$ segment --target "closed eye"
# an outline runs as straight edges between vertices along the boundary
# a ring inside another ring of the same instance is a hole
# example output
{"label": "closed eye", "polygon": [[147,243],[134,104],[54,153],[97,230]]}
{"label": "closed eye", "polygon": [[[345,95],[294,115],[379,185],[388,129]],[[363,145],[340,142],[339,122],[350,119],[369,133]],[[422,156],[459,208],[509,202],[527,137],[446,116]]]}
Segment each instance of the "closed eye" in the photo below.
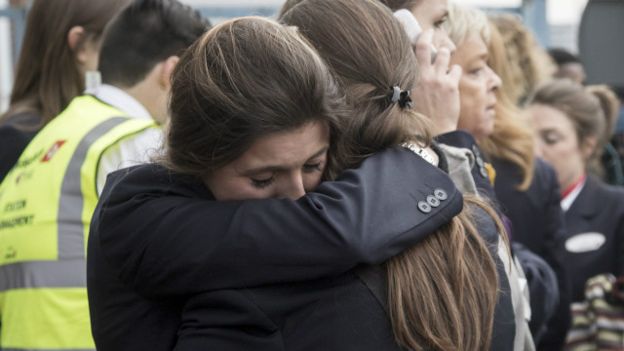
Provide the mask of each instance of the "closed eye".
{"label": "closed eye", "polygon": [[269,186],[274,182],[275,178],[273,175],[271,177],[263,179],[257,179],[251,178],[251,182],[254,187],[261,189],[265,188]]}
{"label": "closed eye", "polygon": [[303,167],[303,171],[306,173],[311,173],[319,171],[319,172],[324,170],[323,169],[324,162],[316,162],[318,163],[306,164]]}

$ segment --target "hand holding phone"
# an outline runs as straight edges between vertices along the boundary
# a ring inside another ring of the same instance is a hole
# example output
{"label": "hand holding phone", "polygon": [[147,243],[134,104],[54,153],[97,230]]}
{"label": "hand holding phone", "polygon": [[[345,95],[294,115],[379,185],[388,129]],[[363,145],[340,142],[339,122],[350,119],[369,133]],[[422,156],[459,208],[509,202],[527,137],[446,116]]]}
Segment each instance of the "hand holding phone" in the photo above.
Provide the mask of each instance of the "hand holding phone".
{"label": "hand holding phone", "polygon": [[[419,79],[416,86],[412,88],[412,98],[414,109],[418,112],[430,118],[432,122],[432,132],[437,135],[449,132],[457,129],[460,111],[459,83],[462,73],[461,68],[457,65],[449,66],[451,55],[450,49],[442,46],[439,51],[434,48],[432,44],[434,34],[433,30],[422,31],[422,27],[410,11],[402,9],[393,14],[402,25],[412,45],[415,49],[415,55],[418,63]],[[427,52],[431,50],[431,58]]]}
{"label": "hand holding phone", "polygon": [[[422,32],[422,28],[418,21],[415,17],[409,10],[405,9],[401,9],[394,12],[394,16],[401,24],[408,36],[412,45],[415,46]],[[434,62],[437,54],[436,48],[432,45],[430,45],[431,51],[431,61]]]}

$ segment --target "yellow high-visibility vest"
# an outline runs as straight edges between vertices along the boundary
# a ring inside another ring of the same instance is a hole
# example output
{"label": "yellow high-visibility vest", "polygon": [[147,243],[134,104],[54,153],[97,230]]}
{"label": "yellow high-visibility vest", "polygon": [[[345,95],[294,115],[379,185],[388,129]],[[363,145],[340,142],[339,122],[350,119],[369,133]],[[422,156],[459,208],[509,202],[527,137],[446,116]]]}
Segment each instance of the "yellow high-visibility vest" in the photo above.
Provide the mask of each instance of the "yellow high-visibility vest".
{"label": "yellow high-visibility vest", "polygon": [[107,149],[119,141],[156,126],[153,121],[133,118],[91,96],[82,96],[74,99],[64,111],[39,132],[23,152],[18,162],[0,185],[0,350],[91,350],[95,348],[91,333],[86,286],[86,245],[90,222],[97,203],[96,176],[100,158]]}

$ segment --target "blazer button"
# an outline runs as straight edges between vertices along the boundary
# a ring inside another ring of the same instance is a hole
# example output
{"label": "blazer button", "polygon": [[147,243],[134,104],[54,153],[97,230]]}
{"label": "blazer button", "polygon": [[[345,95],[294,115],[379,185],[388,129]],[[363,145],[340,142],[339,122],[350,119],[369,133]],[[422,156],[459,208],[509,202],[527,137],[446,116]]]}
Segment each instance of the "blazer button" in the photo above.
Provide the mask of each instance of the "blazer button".
{"label": "blazer button", "polygon": [[434,192],[434,196],[438,199],[442,201],[446,200],[448,197],[447,193],[444,190],[440,189],[435,189]]}
{"label": "blazer button", "polygon": [[432,195],[430,195],[426,197],[427,201],[427,202],[430,206],[435,208],[439,206],[440,204],[440,200],[436,197]]}
{"label": "blazer button", "polygon": [[426,214],[430,213],[432,209],[430,205],[427,202],[423,201],[419,201],[418,204],[418,209],[422,212]]}

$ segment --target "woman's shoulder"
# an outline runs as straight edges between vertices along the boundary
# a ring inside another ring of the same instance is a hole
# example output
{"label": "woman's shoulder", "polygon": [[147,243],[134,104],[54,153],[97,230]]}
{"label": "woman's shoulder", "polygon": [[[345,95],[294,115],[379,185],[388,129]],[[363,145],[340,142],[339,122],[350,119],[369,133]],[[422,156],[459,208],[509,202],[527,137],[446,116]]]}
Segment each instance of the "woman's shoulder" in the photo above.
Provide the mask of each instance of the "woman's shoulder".
{"label": "woman's shoulder", "polygon": [[587,182],[585,187],[586,191],[594,193],[594,197],[610,204],[620,206],[624,212],[624,188],[620,186],[616,186],[608,184],[597,178],[593,176],[589,175],[587,179]]}
{"label": "woman's shoulder", "polygon": [[119,170],[112,173],[107,177],[106,184],[102,192],[101,201],[113,201],[130,198],[135,196],[154,197],[175,196],[195,198],[208,198],[213,199],[210,193],[200,180],[192,176],[176,173],[157,163],[148,163]]}

